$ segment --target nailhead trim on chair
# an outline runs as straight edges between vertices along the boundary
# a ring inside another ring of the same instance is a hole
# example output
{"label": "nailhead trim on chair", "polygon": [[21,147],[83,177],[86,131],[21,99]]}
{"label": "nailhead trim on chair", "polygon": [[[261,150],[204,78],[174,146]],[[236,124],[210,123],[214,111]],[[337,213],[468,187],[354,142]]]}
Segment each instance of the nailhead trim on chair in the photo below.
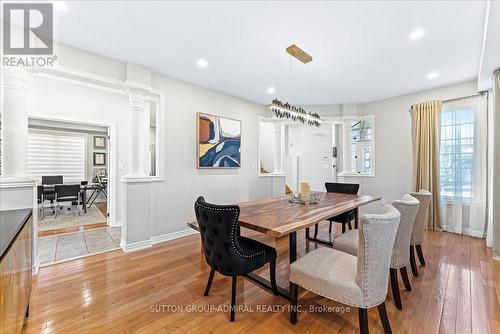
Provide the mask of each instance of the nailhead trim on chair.
{"label": "nailhead trim on chair", "polygon": [[[265,251],[261,251],[257,253],[251,255],[247,255],[243,254],[239,251],[235,245],[234,240],[234,232],[236,227],[237,219],[238,215],[235,215],[235,216],[231,230],[231,234],[232,246],[235,251],[241,256],[245,258],[250,258],[255,257],[262,254],[265,254]],[[204,206],[200,204],[196,203],[196,205],[205,209],[215,211],[233,211],[238,212],[239,210],[235,208],[213,208]]]}

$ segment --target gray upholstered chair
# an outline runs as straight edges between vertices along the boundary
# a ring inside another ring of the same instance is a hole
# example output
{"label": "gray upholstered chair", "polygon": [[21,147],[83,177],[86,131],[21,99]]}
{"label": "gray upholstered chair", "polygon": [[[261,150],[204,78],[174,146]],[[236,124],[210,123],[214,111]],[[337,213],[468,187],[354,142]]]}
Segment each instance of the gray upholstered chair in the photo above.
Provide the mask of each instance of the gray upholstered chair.
{"label": "gray upholstered chair", "polygon": [[[401,212],[401,218],[393,248],[390,269],[391,286],[395,305],[398,309],[402,309],[402,305],[399,290],[397,271],[399,269],[404,283],[405,289],[411,292],[411,287],[407,273],[406,266],[410,264],[409,261],[410,239],[413,226],[419,205],[419,201],[407,193],[402,200],[393,201],[392,205]],[[353,230],[342,234],[336,237],[333,242],[333,248],[353,255],[357,255],[359,241],[358,234]]]}
{"label": "gray upholstered chair", "polygon": [[418,192],[412,192],[411,195],[419,200],[420,204],[412,231],[410,245],[410,263],[413,275],[416,277],[418,276],[418,272],[416,263],[415,258],[415,249],[416,249],[420,264],[423,266],[425,265],[425,261],[422,250],[422,246],[424,234],[424,230],[428,219],[428,211],[432,197],[432,195],[428,190],[422,189]]}
{"label": "gray upholstered chair", "polygon": [[358,257],[333,249],[324,247],[312,251],[291,264],[290,269],[290,322],[294,325],[297,321],[298,285],[317,294],[350,306],[358,308],[360,333],[368,333],[368,309],[377,306],[385,332],[390,334],[391,330],[385,306],[385,301],[387,293],[389,266],[390,266],[392,250],[401,215],[397,209],[390,205],[385,205],[379,214],[370,214],[361,217],[359,229],[350,231],[359,235],[360,244]]}

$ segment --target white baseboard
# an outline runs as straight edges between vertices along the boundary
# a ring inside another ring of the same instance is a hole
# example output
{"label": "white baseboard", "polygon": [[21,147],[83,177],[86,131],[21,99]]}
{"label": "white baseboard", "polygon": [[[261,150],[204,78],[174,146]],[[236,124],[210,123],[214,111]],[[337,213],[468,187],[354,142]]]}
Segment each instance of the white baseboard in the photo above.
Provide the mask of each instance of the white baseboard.
{"label": "white baseboard", "polygon": [[153,246],[152,245],[151,240],[148,240],[130,244],[125,244],[121,239],[120,246],[125,253],[131,252],[148,248]]}
{"label": "white baseboard", "polygon": [[445,232],[450,232],[463,235],[466,235],[478,238],[485,238],[484,233],[484,231],[472,230],[474,229],[466,228],[462,228],[449,225],[443,225],[442,227],[442,231]]}
{"label": "white baseboard", "polygon": [[164,242],[168,241],[187,236],[192,235],[198,233],[197,231],[190,228],[188,229],[179,231],[162,235],[158,236],[155,236],[151,238],[151,242],[153,245]]}
{"label": "white baseboard", "polygon": [[153,237],[149,240],[139,242],[131,244],[124,244],[123,240],[119,243],[124,252],[128,253],[129,252],[135,251],[148,248],[153,245],[173,240],[183,237],[192,235],[198,233],[196,230],[191,229],[188,229],[175,232]]}

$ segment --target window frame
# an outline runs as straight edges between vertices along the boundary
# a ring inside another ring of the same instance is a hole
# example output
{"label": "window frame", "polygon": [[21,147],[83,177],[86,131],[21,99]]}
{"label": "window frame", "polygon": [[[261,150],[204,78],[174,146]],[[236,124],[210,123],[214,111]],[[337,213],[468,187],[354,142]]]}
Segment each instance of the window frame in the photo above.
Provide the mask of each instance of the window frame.
{"label": "window frame", "polygon": [[[473,178],[473,166],[465,168],[462,166],[463,148],[466,145],[472,145],[472,153],[464,153],[472,156],[472,162],[476,153],[475,146],[477,138],[477,128],[476,111],[473,104],[469,107],[462,107],[455,109],[448,110],[442,109],[439,120],[439,180],[440,184],[439,188],[441,201],[445,203],[454,203],[458,199],[465,203],[473,201],[475,197],[473,189],[474,185]],[[448,194],[444,195],[442,175],[442,170],[449,170],[454,172],[453,191],[452,195]],[[465,110],[471,111],[472,117],[472,121],[467,121],[458,123],[456,120],[456,114]],[[460,128],[465,125],[472,126],[472,136],[463,137]],[[447,156],[451,157],[453,167],[442,167],[442,156]],[[451,124],[443,125],[443,114],[448,113],[453,114],[453,119]],[[448,146],[451,147],[451,153],[443,153],[442,141],[449,141],[455,143]],[[443,139],[443,128],[450,127],[452,130],[452,138]],[[463,177],[463,171],[466,169],[470,170],[470,181],[466,182],[462,181]],[[469,196],[464,196],[463,186],[466,183],[470,185],[469,192]],[[458,170],[460,174],[460,189],[457,188],[456,173]],[[462,144],[462,141],[467,141],[472,140],[472,144]],[[456,167],[457,160],[460,164],[460,168]],[[460,190],[460,196],[457,196],[457,190]]]}
{"label": "window frame", "polygon": [[[343,146],[343,171],[338,173],[337,176],[344,177],[370,177],[368,178],[376,177],[376,126],[375,115],[371,114],[372,115],[354,116],[342,116],[342,128],[344,141]],[[371,139],[365,141],[370,142],[371,152],[371,166],[372,172],[368,173],[352,172],[352,131],[351,129],[353,121],[367,121],[371,123]]]}

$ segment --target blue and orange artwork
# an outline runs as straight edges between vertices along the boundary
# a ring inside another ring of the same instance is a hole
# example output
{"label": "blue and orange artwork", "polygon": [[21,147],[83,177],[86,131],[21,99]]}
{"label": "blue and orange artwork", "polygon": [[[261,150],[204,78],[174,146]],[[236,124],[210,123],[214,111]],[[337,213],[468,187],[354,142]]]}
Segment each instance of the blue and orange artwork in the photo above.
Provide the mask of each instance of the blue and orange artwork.
{"label": "blue and orange artwork", "polygon": [[198,113],[198,168],[239,168],[241,163],[241,122],[236,120],[206,114]]}

